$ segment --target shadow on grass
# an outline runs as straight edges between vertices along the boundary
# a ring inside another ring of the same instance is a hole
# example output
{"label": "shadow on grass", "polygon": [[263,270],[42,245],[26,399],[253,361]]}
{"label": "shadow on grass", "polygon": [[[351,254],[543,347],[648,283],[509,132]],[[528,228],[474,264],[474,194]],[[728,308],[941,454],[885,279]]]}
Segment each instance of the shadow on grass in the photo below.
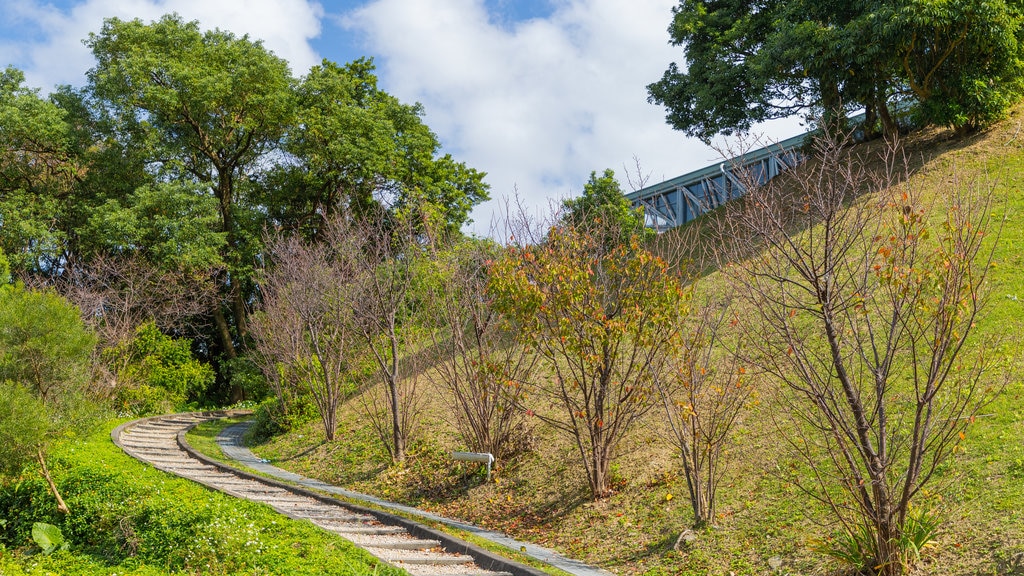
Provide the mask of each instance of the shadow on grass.
{"label": "shadow on grass", "polygon": [[[667,533],[663,538],[649,543],[642,549],[638,550],[631,554],[618,557],[611,566],[629,566],[650,558],[663,556],[672,551],[679,534]],[[680,533],[686,527],[680,527]]]}
{"label": "shadow on grass", "polygon": [[300,459],[315,452],[319,448],[327,444],[326,441],[320,441],[319,443],[313,444],[301,451],[283,458],[275,459],[271,461],[272,464],[278,462],[287,462]]}

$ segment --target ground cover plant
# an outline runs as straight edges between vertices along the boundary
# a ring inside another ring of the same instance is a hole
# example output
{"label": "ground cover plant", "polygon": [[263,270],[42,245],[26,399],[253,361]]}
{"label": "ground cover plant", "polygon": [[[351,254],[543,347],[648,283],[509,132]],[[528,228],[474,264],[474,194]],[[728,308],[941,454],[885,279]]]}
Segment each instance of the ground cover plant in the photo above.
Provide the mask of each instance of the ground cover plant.
{"label": "ground cover plant", "polygon": [[[781,415],[778,382],[761,377],[730,432],[717,509],[707,528],[694,532],[691,540],[677,541],[681,531],[694,522],[684,477],[671,447],[662,441],[669,428],[661,415],[652,411],[622,442],[618,457],[609,469],[609,495],[592,502],[582,466],[575,464],[577,448],[545,425],[533,427],[533,451],[499,462],[491,484],[448,457],[447,450],[463,448],[448,415],[442,389],[431,390],[421,429],[431,431],[412,441],[405,466],[392,466],[351,404],[339,410],[339,440],[323,443],[307,424],[255,447],[257,453],[291,469],[366,492],[417,505],[531,539],[620,572],[660,574],[761,574],[771,571],[794,574],[850,574],[852,569],[813,550],[843,534],[824,503],[808,498],[802,488],[816,471],[780,439],[773,421]],[[1024,494],[1020,462],[1024,460],[1024,411],[1018,406],[1024,385],[1014,374],[997,397],[955,431],[948,446],[952,456],[937,463],[929,483],[920,491],[912,512],[940,520],[920,555],[912,570],[920,574],[1012,574],[1024,553]],[[1018,140],[1022,113],[1018,107],[1009,120],[985,132],[959,137],[935,128],[913,134],[905,149],[912,174],[905,183],[921,193],[924,203],[943,201],[955,178],[974,179],[994,192],[986,214],[996,222],[1006,218],[1001,239],[986,270],[989,307],[973,321],[976,338],[965,344],[965,359],[983,352],[992,362],[980,376],[980,385],[995,388],[1009,370],[1020,367],[1021,344],[1011,336],[1024,319],[1024,257],[1019,248],[1024,240],[1021,216],[1024,212],[1024,153]],[[703,291],[720,294],[725,279],[713,269],[702,280]],[[752,317],[757,312],[745,307],[735,313]],[[947,213],[942,209],[933,215],[939,223]],[[808,454],[828,455],[809,445]],[[533,377],[552,377],[550,370]]]}
{"label": "ground cover plant", "polygon": [[[7,575],[36,574],[98,575],[103,574],[346,574],[404,574],[399,570],[388,567],[342,539],[307,523],[291,520],[264,506],[236,499],[158,471],[131,459],[109,441],[110,424],[83,442],[67,443],[53,452],[52,469],[54,477],[72,512],[59,515],[39,476],[30,472],[0,486],[0,508],[6,511],[0,533],[0,573]],[[38,521],[57,526],[69,549],[42,555],[30,532]]]}

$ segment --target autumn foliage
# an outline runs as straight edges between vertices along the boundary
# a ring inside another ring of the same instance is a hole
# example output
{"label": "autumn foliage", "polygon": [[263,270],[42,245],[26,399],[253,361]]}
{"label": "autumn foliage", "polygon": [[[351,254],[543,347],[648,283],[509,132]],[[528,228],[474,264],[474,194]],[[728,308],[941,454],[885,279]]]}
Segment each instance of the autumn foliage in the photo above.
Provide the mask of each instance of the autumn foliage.
{"label": "autumn foliage", "polygon": [[515,319],[522,327],[521,336],[529,340],[546,363],[550,376],[534,379],[535,394],[529,399],[531,413],[572,438],[587,473],[588,482],[594,498],[609,494],[609,469],[620,441],[655,403],[650,365],[671,340],[683,292],[679,282],[670,274],[667,265],[644,248],[635,234],[626,242],[610,245],[600,239],[608,237],[606,225],[599,222],[586,226],[553,227],[542,244],[520,248],[512,247],[490,268],[490,292],[495,308]]}

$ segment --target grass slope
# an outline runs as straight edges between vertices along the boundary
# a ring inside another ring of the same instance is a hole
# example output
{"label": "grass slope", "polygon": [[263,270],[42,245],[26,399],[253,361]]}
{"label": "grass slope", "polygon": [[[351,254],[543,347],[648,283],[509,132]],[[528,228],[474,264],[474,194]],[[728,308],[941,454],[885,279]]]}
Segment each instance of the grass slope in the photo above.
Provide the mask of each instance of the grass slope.
{"label": "grass slope", "polygon": [[[621,573],[765,575],[781,559],[777,574],[842,574],[833,562],[810,551],[809,544],[832,533],[827,516],[785,479],[800,470],[796,460],[773,437],[768,398],[751,407],[735,433],[728,483],[721,491],[717,524],[683,552],[673,550],[677,536],[692,522],[683,479],[670,449],[661,440],[656,411],[629,439],[615,464],[617,493],[602,502],[589,502],[573,446],[538,424],[533,451],[515,461],[499,463],[492,484],[483,484],[480,474],[448,459],[446,451],[460,447],[447,420],[443,391],[424,392],[429,401],[422,432],[405,467],[390,467],[360,414],[358,401],[350,401],[342,410],[337,441],[326,443],[315,421],[254,448],[279,466],[310,476],[505,531],[518,538],[529,539]],[[1024,574],[1024,384],[1020,375],[1024,321],[1024,135],[1021,130],[1024,108],[1017,108],[1006,121],[985,132],[958,139],[939,129],[913,134],[905,148],[914,173],[910,183],[933,195],[941,195],[955,173],[994,187],[996,217],[1006,217],[990,280],[990,302],[977,326],[976,347],[996,341],[989,353],[999,364],[987,377],[993,382],[1010,373],[1008,385],[970,429],[955,458],[941,470],[921,505],[936,509],[946,520],[937,542],[914,571],[918,574],[949,575]],[[717,282],[715,270],[704,280]]]}
{"label": "grass slope", "polygon": [[[311,523],[292,520],[265,506],[233,498],[191,482],[160,472],[125,455],[109,439],[110,425],[84,441],[66,444],[52,456],[52,469],[57,483],[72,512],[66,516],[60,515],[38,474],[32,470],[19,480],[0,487],[0,509],[6,522],[0,533],[0,575],[56,575],[271,574],[401,575],[405,572],[384,565],[347,541],[315,527]],[[30,538],[32,523],[39,521],[58,525],[71,545],[68,551],[42,556]]]}

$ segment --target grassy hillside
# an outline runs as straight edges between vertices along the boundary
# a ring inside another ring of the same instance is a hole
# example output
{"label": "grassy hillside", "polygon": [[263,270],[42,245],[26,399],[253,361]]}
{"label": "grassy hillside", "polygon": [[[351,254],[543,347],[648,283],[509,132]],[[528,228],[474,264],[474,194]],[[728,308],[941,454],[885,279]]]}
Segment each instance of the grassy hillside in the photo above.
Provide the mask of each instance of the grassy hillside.
{"label": "grassy hillside", "polygon": [[[537,422],[532,451],[513,462],[499,462],[493,483],[483,484],[481,475],[448,459],[447,450],[460,448],[446,417],[443,392],[429,390],[424,426],[406,467],[391,467],[361,418],[358,399],[343,407],[337,441],[324,443],[316,421],[254,448],[257,453],[284,468],[505,531],[516,537],[533,540],[620,573],[669,574],[839,574],[835,563],[810,551],[809,544],[832,533],[827,516],[785,478],[798,469],[795,458],[773,437],[771,385],[767,383],[735,432],[727,484],[722,490],[716,527],[699,533],[696,541],[679,551],[674,549],[677,537],[692,521],[685,484],[672,451],[663,440],[657,411],[626,441],[615,468],[616,494],[601,502],[590,502],[574,447]],[[945,520],[935,547],[927,550],[915,573],[939,575],[1024,574],[1024,382],[1020,375],[1024,349],[1024,217],[1024,109],[1017,108],[1008,120],[982,133],[959,138],[943,130],[923,131],[910,136],[905,147],[913,175],[909,183],[933,198],[944,193],[955,177],[971,178],[995,191],[994,215],[1006,218],[988,285],[990,300],[978,323],[973,346],[985,346],[990,357],[999,360],[985,378],[992,384],[1010,374],[1006,387],[970,428],[954,459],[941,469],[920,505],[935,509]],[[712,270],[704,280],[711,285],[720,281]]]}
{"label": "grassy hillside", "polygon": [[[305,522],[293,521],[265,506],[233,498],[153,469],[125,455],[109,439],[111,424],[85,441],[63,447],[51,458],[55,479],[72,512],[68,516],[60,515],[39,474],[31,470],[19,481],[0,487],[0,574],[5,576],[28,575],[109,575],[218,574],[399,575],[405,572],[386,566],[343,539]],[[43,556],[30,537],[33,522],[46,522],[60,527],[71,548]]]}

